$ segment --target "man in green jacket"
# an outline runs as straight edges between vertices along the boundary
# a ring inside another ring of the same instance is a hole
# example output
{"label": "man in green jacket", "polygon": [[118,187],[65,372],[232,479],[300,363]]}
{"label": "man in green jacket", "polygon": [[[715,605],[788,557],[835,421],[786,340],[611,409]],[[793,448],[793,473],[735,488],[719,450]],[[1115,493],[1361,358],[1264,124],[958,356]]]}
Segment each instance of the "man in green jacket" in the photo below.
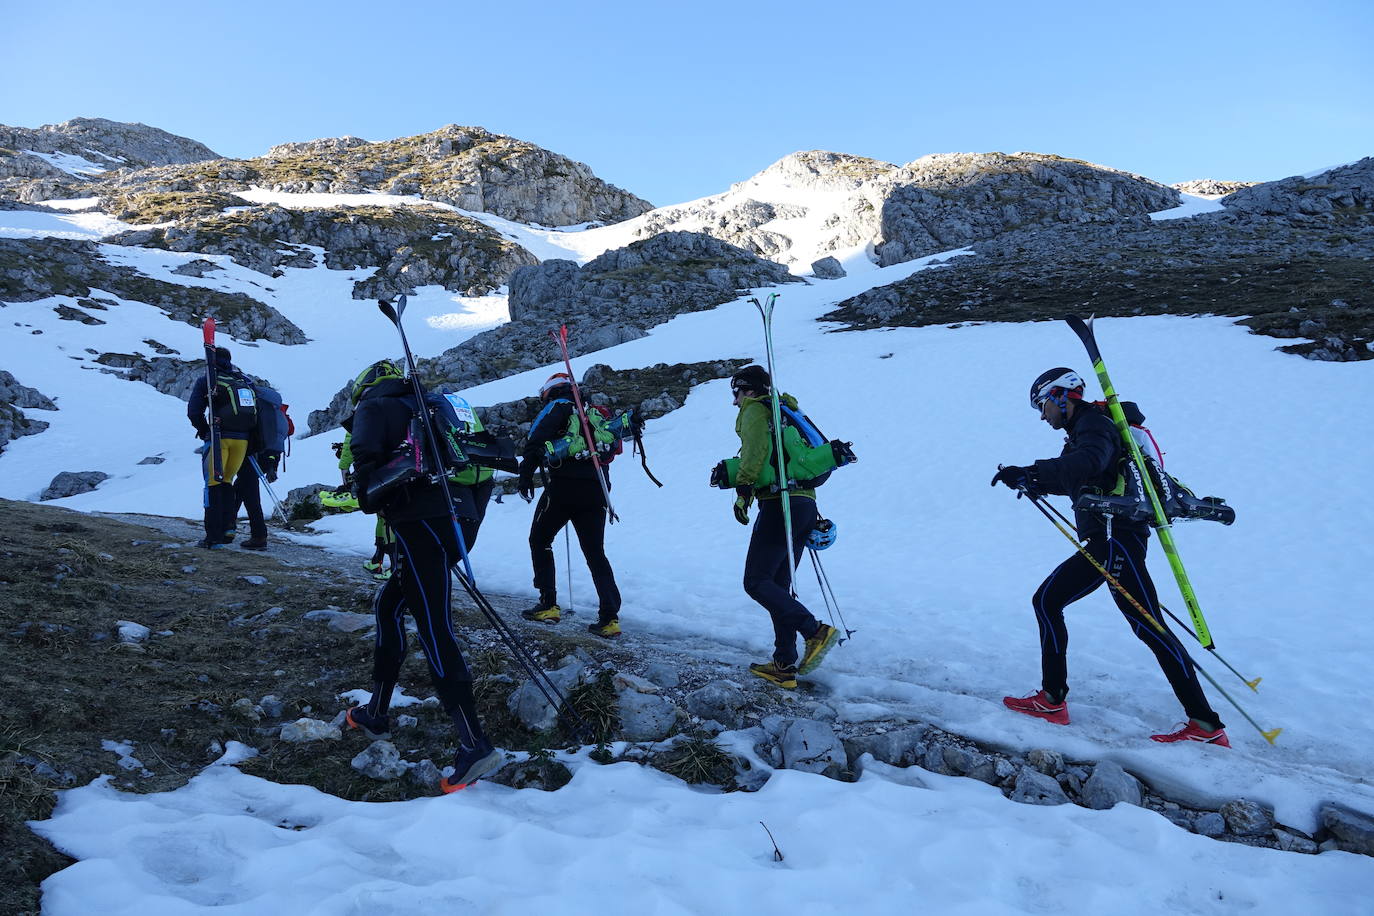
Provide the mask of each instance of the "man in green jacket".
{"label": "man in green jacket", "polygon": [[[812,672],[839,638],[839,631],[815,618],[791,591],[791,575],[805,548],[807,537],[819,518],[814,489],[793,489],[788,492],[792,531],[790,550],[786,537],[781,497],[775,486],[756,486],[771,461],[776,466],[770,394],[771,378],[763,367],[751,364],[730,379],[734,400],[739,408],[735,428],[741,442],[734,509],[736,520],[747,526],[750,506],[757,496],[759,509],[746,559],[743,582],[746,593],[770,612],[775,632],[775,647],[771,662],[749,665],[753,674],[789,690],[797,687],[796,675]],[[781,393],[780,402],[796,410],[798,402],[789,394]],[[800,660],[796,646],[799,634],[805,641]]]}

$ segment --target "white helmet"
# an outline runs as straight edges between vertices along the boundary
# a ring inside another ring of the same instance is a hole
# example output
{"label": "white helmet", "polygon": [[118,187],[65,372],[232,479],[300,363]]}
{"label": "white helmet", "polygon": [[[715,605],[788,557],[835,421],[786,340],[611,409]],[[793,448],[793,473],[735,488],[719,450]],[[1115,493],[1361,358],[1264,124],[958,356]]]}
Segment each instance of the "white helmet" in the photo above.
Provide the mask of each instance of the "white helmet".
{"label": "white helmet", "polygon": [[1040,411],[1045,400],[1054,398],[1061,408],[1065,407],[1068,398],[1082,399],[1085,386],[1084,380],[1073,370],[1063,367],[1057,367],[1040,374],[1031,385],[1029,396],[1031,405],[1036,411]]}

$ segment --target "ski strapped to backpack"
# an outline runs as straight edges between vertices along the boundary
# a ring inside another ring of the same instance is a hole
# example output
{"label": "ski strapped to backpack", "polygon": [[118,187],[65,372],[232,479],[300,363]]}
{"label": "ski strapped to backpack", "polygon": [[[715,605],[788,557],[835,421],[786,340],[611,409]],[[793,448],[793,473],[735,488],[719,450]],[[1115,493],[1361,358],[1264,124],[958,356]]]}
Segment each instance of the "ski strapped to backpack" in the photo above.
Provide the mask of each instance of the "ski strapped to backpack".
{"label": "ski strapped to backpack", "polygon": [[[828,439],[805,414],[780,402],[778,407],[783,423],[782,445],[788,481],[787,489],[813,489],[824,484],[836,468],[847,466],[858,460],[852,449],[852,442]],[[739,458],[735,457],[720,461],[712,471],[711,484],[722,489],[731,489],[737,486]],[[769,462],[762,469],[753,486],[779,491],[775,462]]]}
{"label": "ski strapped to backpack", "polygon": [[[1164,471],[1163,453],[1150,430],[1144,426],[1145,418],[1135,402],[1123,401],[1121,407],[1131,436],[1137,445],[1145,471],[1149,476],[1169,521],[1208,520],[1230,525],[1235,521],[1235,511],[1220,497],[1196,497],[1192,490]],[[1085,493],[1074,502],[1075,509],[1100,513],[1133,522],[1152,521],[1155,513],[1143,486],[1141,470],[1129,453],[1124,453],[1119,463],[1117,486],[1109,493]],[[1083,405],[1111,417],[1108,403],[1083,401]]]}
{"label": "ski strapped to backpack", "polygon": [[[568,330],[564,323],[557,332],[549,332],[561,349],[573,397],[575,411],[584,439],[584,443],[596,442],[592,429],[571,364],[568,346]],[[608,481],[601,457],[594,448],[589,451],[603,495],[609,523],[613,524],[619,519],[611,501]]]}
{"label": "ski strapped to backpack", "polygon": [[1199,640],[1205,649],[1214,649],[1214,642],[1173,537],[1170,521],[1146,467],[1145,460],[1135,437],[1132,433],[1121,403],[1112,384],[1093,332],[1091,316],[1088,320],[1073,316],[1065,319],[1085,347],[1106,398],[1108,410],[1120,434],[1138,474],[1137,478],[1150,504],[1155,527]]}
{"label": "ski strapped to backpack", "polygon": [[[216,483],[223,482],[223,460],[221,451],[219,419],[213,407],[213,398],[217,384],[217,372],[215,348],[216,323],[214,317],[206,317],[202,325],[206,364],[206,394],[208,409],[209,430],[208,448],[212,456],[210,473]],[[207,506],[208,504],[208,480],[207,482]]]}

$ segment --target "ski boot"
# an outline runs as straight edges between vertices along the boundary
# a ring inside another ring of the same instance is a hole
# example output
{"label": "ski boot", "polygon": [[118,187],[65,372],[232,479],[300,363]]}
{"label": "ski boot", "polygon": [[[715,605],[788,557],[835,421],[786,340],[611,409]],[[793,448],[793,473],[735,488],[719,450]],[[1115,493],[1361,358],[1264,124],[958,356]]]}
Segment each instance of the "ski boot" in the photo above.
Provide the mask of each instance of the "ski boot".
{"label": "ski boot", "polygon": [[605,638],[610,639],[619,637],[622,632],[617,618],[612,618],[607,621],[589,624],[587,630],[594,635]]}
{"label": "ski boot", "polygon": [[439,787],[445,795],[465,788],[482,777],[499,768],[503,761],[503,757],[500,751],[493,748],[491,744],[485,742],[474,748],[460,747],[454,758],[452,776],[441,778]]}
{"label": "ski boot", "polygon": [[758,663],[750,664],[749,671],[753,674],[785,689],[795,689],[797,685],[797,668],[793,666],[780,666],[774,660],[767,663]]}
{"label": "ski boot", "polygon": [[808,674],[816,669],[830,650],[839,641],[840,631],[822,622],[813,636],[805,640],[803,653],[796,674]]}
{"label": "ski boot", "polygon": [[361,705],[348,710],[345,715],[345,723],[349,729],[359,729],[369,738],[375,740],[390,738],[391,724],[390,717],[386,715],[373,715],[369,713],[366,705]]}
{"label": "ski boot", "polygon": [[364,561],[363,568],[371,574],[374,579],[384,582],[390,578],[392,574],[392,570],[384,568],[384,560],[373,560]]}
{"label": "ski boot", "polygon": [[546,623],[551,625],[556,624],[561,620],[561,609],[556,603],[540,601],[532,607],[521,612],[521,617],[527,620]]}
{"label": "ski boot", "polygon": [[1041,718],[1058,725],[1068,725],[1070,721],[1066,703],[1063,699],[1056,704],[1043,689],[1025,697],[1004,697],[1003,702],[1006,707],[1014,711],[1034,717]]}

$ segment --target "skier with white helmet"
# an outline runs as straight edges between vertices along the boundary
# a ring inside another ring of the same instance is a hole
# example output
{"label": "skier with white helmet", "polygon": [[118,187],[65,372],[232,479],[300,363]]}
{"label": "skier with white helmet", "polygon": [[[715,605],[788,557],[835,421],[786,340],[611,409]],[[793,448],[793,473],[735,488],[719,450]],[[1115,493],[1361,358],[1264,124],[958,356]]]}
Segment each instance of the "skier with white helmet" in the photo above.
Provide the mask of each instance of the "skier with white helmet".
{"label": "skier with white helmet", "polygon": [[[1203,693],[1193,663],[1175,635],[1168,630],[1145,562],[1149,533],[1148,523],[1116,518],[1109,526],[1100,514],[1075,509],[1075,521],[1085,549],[1162,625],[1153,627],[1126,598],[1112,590],[1114,600],[1138,639],[1150,648],[1189,718],[1177,731],[1150,736],[1160,742],[1196,741],[1230,747],[1223,724]],[[1058,367],[1040,374],[1030,388],[1030,404],[1053,429],[1066,431],[1066,442],[1059,457],[1039,460],[1029,466],[1001,466],[992,481],[1034,496],[1065,495],[1075,500],[1085,492],[1109,493],[1116,488],[1124,444],[1112,420],[1083,399],[1085,383],[1073,369]],[[1031,599],[1039,628],[1042,668],[1042,689],[1026,697],[1005,697],[1003,703],[1012,710],[1062,725],[1069,725],[1066,651],[1068,636],[1064,618],[1065,607],[1089,594],[1106,581],[1090,560],[1077,551],[1043,581]]]}

